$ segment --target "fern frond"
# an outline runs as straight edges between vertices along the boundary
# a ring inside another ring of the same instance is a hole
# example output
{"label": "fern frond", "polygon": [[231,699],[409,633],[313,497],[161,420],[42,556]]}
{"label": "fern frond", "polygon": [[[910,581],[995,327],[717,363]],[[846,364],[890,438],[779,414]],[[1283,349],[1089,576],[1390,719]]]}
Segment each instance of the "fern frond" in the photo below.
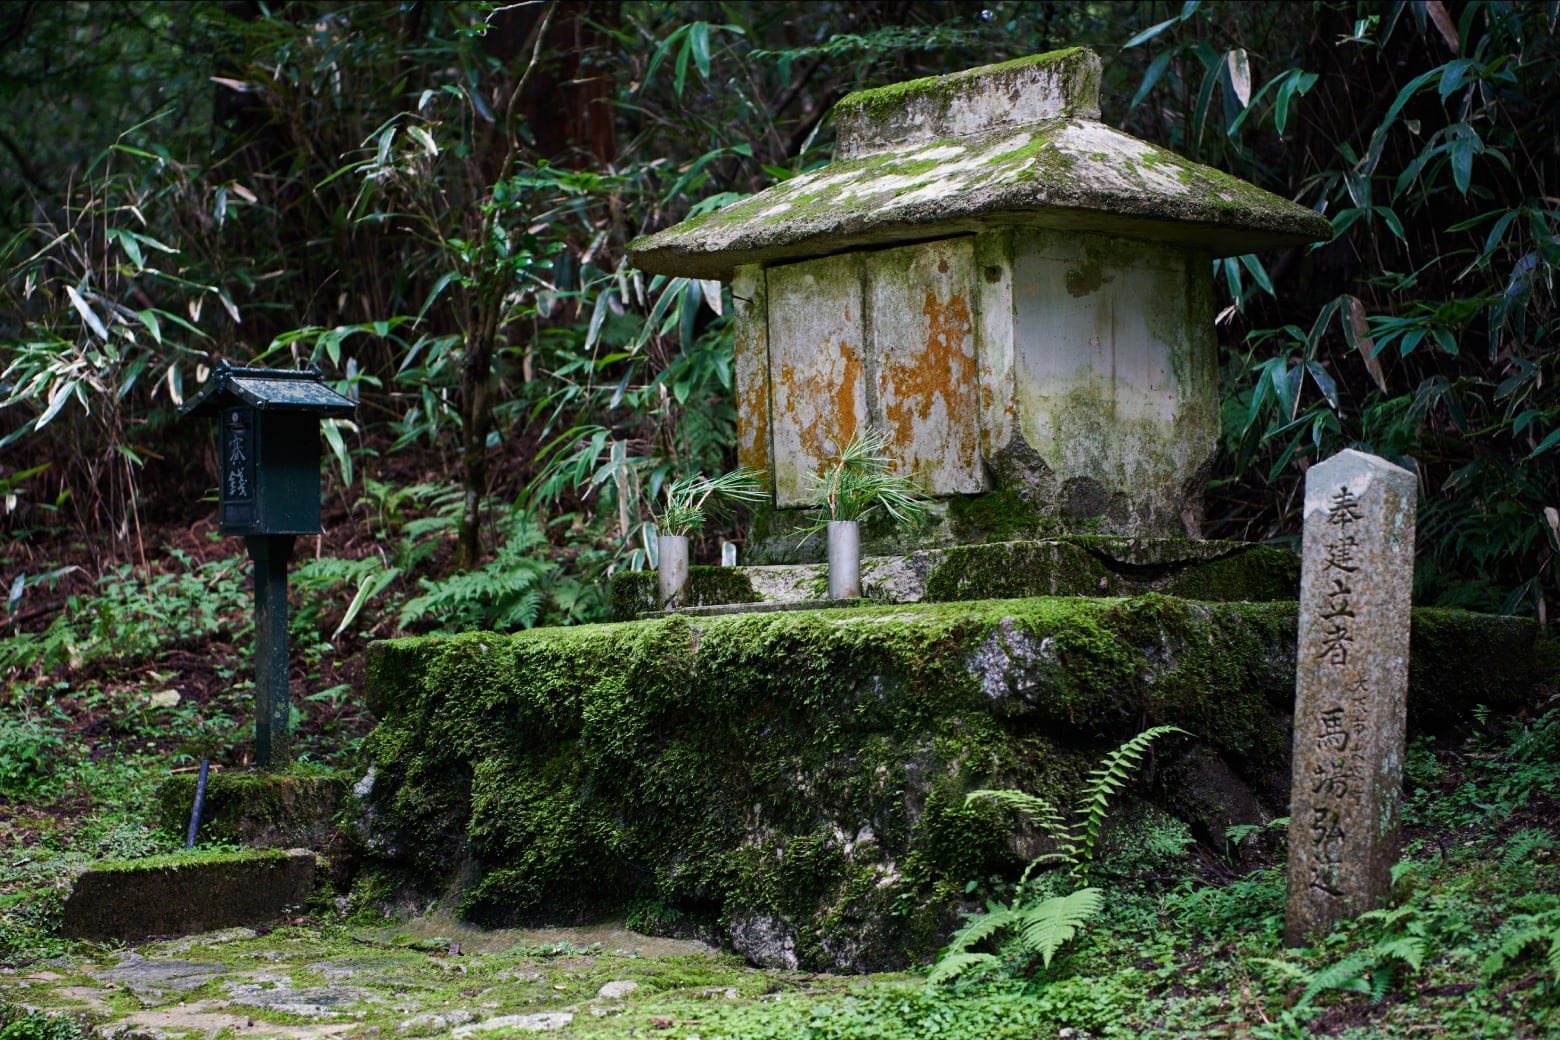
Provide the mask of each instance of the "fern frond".
{"label": "fern frond", "polygon": [[1365,975],[1373,966],[1372,959],[1359,955],[1352,955],[1325,967],[1313,974],[1293,1009],[1298,1010],[1308,1007],[1317,996],[1328,991],[1355,992],[1369,994],[1372,988]]}
{"label": "fern frond", "polygon": [[1079,847],[1073,873],[1083,876],[1092,862],[1097,839],[1107,816],[1111,797],[1123,787],[1155,739],[1168,734],[1188,732],[1178,726],[1165,725],[1150,728],[1131,738],[1105,757],[1097,768],[1091,772],[1078,802],[1078,820],[1071,838]]}
{"label": "fern frond", "polygon": [[1486,959],[1481,968],[1483,976],[1489,981],[1519,959],[1529,946],[1549,944],[1544,958],[1552,976],[1560,982],[1560,926],[1550,924],[1524,927],[1507,937],[1500,947]]}
{"label": "fern frond", "polygon": [[1015,923],[1017,916],[1013,908],[991,900],[987,905],[986,911],[970,915],[964,924],[954,933],[928,978],[928,982],[934,984],[957,977],[978,964],[996,963],[997,958],[991,954],[971,952],[970,948],[983,942]]}
{"label": "fern frond", "polygon": [[1058,809],[1048,800],[1043,797],[1012,789],[980,789],[969,793],[965,800],[966,807],[977,801],[992,802],[1001,807],[1025,813],[1054,840],[1059,840],[1067,834],[1064,822]]}
{"label": "fern frond", "polygon": [[1509,873],[1535,853],[1542,850],[1554,848],[1556,844],[1553,836],[1546,831],[1534,827],[1513,834],[1508,840],[1501,864],[1502,871]]}
{"label": "fern frond", "polygon": [[961,952],[947,955],[939,960],[928,975],[927,981],[931,986],[952,980],[979,966],[995,966],[999,963],[997,957],[988,953]]}
{"label": "fern frond", "polygon": [[1400,961],[1416,972],[1420,970],[1426,953],[1426,942],[1417,936],[1406,936],[1383,943],[1377,944],[1371,951],[1378,964],[1390,960]]}
{"label": "fern frond", "polygon": [[1052,959],[1061,946],[1072,940],[1080,928],[1100,912],[1103,904],[1103,892],[1096,888],[1083,888],[1064,896],[1053,897],[1023,909],[1019,934],[1026,951],[1040,956],[1045,967],[1049,968]]}
{"label": "fern frond", "polygon": [[539,589],[528,588],[516,599],[507,605],[506,609],[499,615],[495,627],[499,629],[528,628],[534,626],[547,599]]}
{"label": "fern frond", "polygon": [[944,955],[965,951],[1017,922],[1018,915],[1013,908],[993,901],[988,903],[986,911],[974,914],[954,933]]}
{"label": "fern frond", "polygon": [[1389,963],[1379,963],[1370,971],[1369,994],[1370,1004],[1379,1004],[1391,989],[1394,976],[1393,966]]}

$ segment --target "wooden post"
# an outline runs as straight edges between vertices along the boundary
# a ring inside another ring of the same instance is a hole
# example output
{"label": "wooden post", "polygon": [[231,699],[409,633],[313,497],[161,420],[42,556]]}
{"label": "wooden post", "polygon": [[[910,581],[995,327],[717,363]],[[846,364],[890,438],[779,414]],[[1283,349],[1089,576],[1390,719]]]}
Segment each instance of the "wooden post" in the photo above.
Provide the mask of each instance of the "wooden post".
{"label": "wooden post", "polygon": [[290,759],[290,724],[287,568],[295,540],[293,535],[246,536],[245,540],[253,565],[255,588],[255,704],[256,766],[285,765]]}

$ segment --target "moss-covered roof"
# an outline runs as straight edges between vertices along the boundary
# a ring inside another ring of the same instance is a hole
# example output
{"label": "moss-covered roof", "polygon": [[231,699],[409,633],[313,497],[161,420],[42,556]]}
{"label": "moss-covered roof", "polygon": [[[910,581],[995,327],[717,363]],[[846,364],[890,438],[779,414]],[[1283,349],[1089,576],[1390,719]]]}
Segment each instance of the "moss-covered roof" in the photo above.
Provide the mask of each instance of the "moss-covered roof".
{"label": "moss-covered roof", "polygon": [[[1096,231],[1146,239],[1177,241],[1221,257],[1326,239],[1332,234],[1329,222],[1319,214],[1223,172],[1126,135],[1091,118],[1088,97],[1064,99],[1057,117],[966,134],[967,120],[940,124],[941,108],[925,103],[934,81],[918,81],[912,95],[930,114],[925,125],[946,125],[954,135],[928,141],[919,126],[907,145],[871,153],[859,143],[843,151],[853,155],[721,209],[637,240],[630,245],[631,260],[645,272],[726,279],[737,265],[798,260],[859,248],[959,234],[993,226],[1020,225]],[[844,99],[839,108],[855,122],[867,118],[904,141],[904,124],[873,102],[880,90]],[[967,72],[939,78],[966,86],[981,79]],[[992,67],[991,81],[1012,79],[1010,64]],[[1090,89],[1086,70],[1060,79]],[[1077,64],[1080,50],[1059,52],[1054,60]]]}

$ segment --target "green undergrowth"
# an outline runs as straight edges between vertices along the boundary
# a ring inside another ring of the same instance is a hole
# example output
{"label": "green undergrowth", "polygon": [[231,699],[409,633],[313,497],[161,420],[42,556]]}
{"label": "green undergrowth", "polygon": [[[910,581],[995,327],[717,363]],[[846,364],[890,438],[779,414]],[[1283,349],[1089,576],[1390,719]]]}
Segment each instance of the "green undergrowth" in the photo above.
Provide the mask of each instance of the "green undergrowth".
{"label": "green undergrowth", "polygon": [[[353,1035],[443,1036],[460,1024],[524,1015],[552,1015],[553,1035],[617,1040],[654,1035],[680,1040],[906,1040],[932,1037],[1024,1038],[1066,1035],[1104,1040],[1241,1037],[1275,1040],[1476,1036],[1496,1040],[1553,1036],[1560,1025],[1560,836],[1553,792],[1560,777],[1560,711],[1509,720],[1487,717],[1474,734],[1416,747],[1406,811],[1410,822],[1390,904],[1339,927],[1311,947],[1283,946],[1282,827],[1238,834],[1241,844],[1262,843],[1254,869],[1236,847],[1220,862],[1181,859],[1169,869],[1101,874],[1102,908],[1093,925],[1045,966],[1013,943],[997,945],[993,970],[946,985],[931,985],[920,971],[851,976],[757,969],[730,955],[592,941],[588,933],[491,932],[433,921],[348,923],[321,908],[316,918],[259,934],[245,930],[139,945],[134,954],[80,943],[10,975],[0,1022],[16,1040],[74,1040],[85,1025],[112,1030],[130,1014],[218,1012],[244,1016],[262,1033],[347,1026]],[[1508,789],[1509,810],[1436,817],[1439,784],[1481,792],[1490,806]],[[146,964],[154,985],[114,972]],[[171,986],[168,973],[196,973],[189,985]],[[337,1002],[299,1010],[327,990]],[[100,996],[96,1011],[82,1001],[84,991]],[[522,1024],[492,1035],[528,1035]],[[21,1004],[49,1013],[24,1015]],[[621,995],[601,995],[610,982]]]}

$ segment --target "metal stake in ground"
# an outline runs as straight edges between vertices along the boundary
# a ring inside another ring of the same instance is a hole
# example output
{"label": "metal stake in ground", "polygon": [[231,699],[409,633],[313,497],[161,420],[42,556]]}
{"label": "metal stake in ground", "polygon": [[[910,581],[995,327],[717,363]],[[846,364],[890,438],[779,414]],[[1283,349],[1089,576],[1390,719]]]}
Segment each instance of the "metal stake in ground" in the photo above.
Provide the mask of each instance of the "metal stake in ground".
{"label": "metal stake in ground", "polygon": [[1417,480],[1412,473],[1375,456],[1348,449],[1307,471],[1287,884],[1286,943],[1299,946],[1322,936],[1337,922],[1378,906],[1390,892],[1390,871],[1397,855],[1404,738]]}

